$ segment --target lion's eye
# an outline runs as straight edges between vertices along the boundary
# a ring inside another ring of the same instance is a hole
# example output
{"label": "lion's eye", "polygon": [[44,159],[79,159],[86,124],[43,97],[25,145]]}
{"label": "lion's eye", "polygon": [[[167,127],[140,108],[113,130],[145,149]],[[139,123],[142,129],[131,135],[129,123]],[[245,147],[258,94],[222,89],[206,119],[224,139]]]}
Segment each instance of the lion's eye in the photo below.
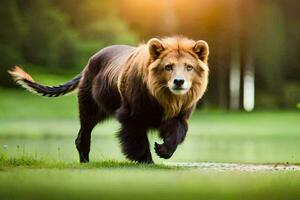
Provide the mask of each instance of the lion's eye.
{"label": "lion's eye", "polygon": [[171,64],[169,64],[165,66],[165,70],[168,71],[172,71],[173,69],[173,65]]}
{"label": "lion's eye", "polygon": [[192,71],[193,70],[193,66],[189,65],[186,66],[187,71]]}

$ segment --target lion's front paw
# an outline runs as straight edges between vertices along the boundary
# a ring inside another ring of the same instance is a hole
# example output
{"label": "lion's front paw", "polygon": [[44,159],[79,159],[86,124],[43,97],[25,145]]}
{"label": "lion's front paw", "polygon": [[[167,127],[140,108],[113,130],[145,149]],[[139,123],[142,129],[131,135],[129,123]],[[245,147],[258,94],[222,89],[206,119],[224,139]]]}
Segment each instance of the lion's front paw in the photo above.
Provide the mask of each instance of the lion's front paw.
{"label": "lion's front paw", "polygon": [[174,151],[170,148],[168,147],[164,144],[159,144],[155,142],[155,148],[154,148],[157,155],[162,158],[167,159],[168,159],[173,155]]}

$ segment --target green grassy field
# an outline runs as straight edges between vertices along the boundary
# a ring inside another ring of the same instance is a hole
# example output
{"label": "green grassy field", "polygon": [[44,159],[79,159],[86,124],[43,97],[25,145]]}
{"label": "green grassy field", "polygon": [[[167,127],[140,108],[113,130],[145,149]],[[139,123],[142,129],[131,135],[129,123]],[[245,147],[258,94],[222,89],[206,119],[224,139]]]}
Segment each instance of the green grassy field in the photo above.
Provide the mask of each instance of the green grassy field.
{"label": "green grassy field", "polygon": [[[91,152],[91,164],[79,164],[74,142],[79,127],[76,96],[72,95],[62,98],[50,99],[34,96],[21,90],[12,90],[0,89],[0,199],[152,199],[270,199],[300,199],[300,171],[273,170],[263,171],[251,171],[215,169],[196,167],[174,167],[169,163],[198,162],[253,163],[270,163],[275,165],[279,163],[300,164],[300,111],[257,111],[252,113],[197,111],[190,121],[190,128],[185,143],[178,148],[173,157],[169,160],[160,159],[153,153],[156,165],[140,165],[126,161],[121,153],[115,134],[119,127],[118,123],[112,120],[97,126],[93,133]],[[152,149],[154,141],[160,141],[154,132],[150,137]]]}

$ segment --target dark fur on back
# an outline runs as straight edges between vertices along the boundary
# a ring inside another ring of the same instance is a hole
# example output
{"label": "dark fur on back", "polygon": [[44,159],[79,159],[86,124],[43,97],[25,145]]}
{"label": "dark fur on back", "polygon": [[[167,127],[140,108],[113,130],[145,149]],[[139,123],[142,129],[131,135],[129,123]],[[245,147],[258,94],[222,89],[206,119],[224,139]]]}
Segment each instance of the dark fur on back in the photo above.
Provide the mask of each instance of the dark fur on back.
{"label": "dark fur on back", "polygon": [[[163,140],[163,144],[155,143],[155,150],[158,155],[163,158],[170,158],[175,151],[177,147],[185,138],[188,128],[188,120],[197,102],[202,96],[206,88],[207,84],[208,69],[206,64],[208,52],[208,46],[202,41],[199,43],[183,38],[174,38],[163,39],[161,47],[164,49],[159,49],[160,41],[156,39],[146,44],[135,47],[124,45],[116,45],[105,48],[93,56],[81,74],[69,82],[61,86],[55,87],[44,86],[35,82],[28,74],[19,68],[16,68],[10,72],[18,83],[33,92],[42,94],[46,96],[59,96],[65,94],[78,87],[78,99],[80,115],[80,129],[75,143],[78,150],[81,162],[88,162],[90,147],[92,130],[96,124],[110,117],[116,117],[121,124],[121,127],[118,133],[123,152],[128,159],[139,162],[148,163],[153,163],[147,134],[150,129],[156,129]],[[164,76],[157,72],[158,68],[165,57],[175,54],[174,60],[183,55],[189,55],[195,62],[200,71],[194,74],[193,85],[189,92],[183,96],[174,96],[170,91],[165,88],[164,83],[160,83],[160,76]],[[155,50],[162,50],[157,55]]]}
{"label": "dark fur on back", "polygon": [[[127,93],[130,98],[129,102],[122,97],[121,96],[117,83],[110,79],[115,75],[106,76],[107,69],[113,65],[119,67],[117,58],[125,55],[129,56],[134,50],[134,48],[127,46],[112,46],[107,48],[106,48],[91,58],[88,66],[83,72],[82,80],[79,86],[79,101],[81,116],[83,116],[81,127],[92,126],[93,125],[109,116],[115,116],[122,125],[122,126],[118,135],[122,148],[123,153],[130,159],[140,162],[152,162],[152,158],[150,153],[149,144],[147,137],[147,131],[151,128],[158,128],[161,122],[163,115],[163,111],[160,105],[149,95],[145,86],[139,78],[132,76],[131,82],[135,86],[128,89]],[[84,143],[90,141],[90,135],[88,140],[82,139],[84,134],[91,135],[81,131],[76,142],[79,151],[90,145]],[[85,161],[88,160],[88,151],[82,155],[81,161]],[[90,112],[95,112],[96,109],[98,113],[97,115],[90,115]],[[122,71],[117,69],[116,73],[120,73]],[[116,78],[119,76],[115,73]],[[87,105],[87,101],[90,103]]]}

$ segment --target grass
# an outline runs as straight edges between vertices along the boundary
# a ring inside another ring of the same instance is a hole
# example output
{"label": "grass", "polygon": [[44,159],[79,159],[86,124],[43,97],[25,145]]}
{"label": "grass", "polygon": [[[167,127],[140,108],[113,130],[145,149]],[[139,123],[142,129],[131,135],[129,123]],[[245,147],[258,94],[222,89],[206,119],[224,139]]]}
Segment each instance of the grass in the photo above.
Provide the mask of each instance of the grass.
{"label": "grass", "polygon": [[[140,165],[134,164],[126,165],[115,163],[103,163],[94,167],[63,167],[60,165],[54,168],[49,168],[44,166],[36,167],[21,166],[8,169],[3,169],[0,173],[0,198],[3,199],[297,199],[300,195],[299,190],[300,182],[299,184],[300,173],[292,171],[245,172],[239,171],[227,171],[205,170],[195,168],[191,169],[164,169],[148,166],[139,167]],[[93,166],[93,163],[87,165]]]}
{"label": "grass", "polygon": [[[119,169],[124,168],[128,169],[132,168],[141,169],[181,169],[175,166],[170,166],[162,164],[149,165],[145,164],[138,164],[134,162],[124,161],[109,160],[99,161],[93,161],[89,163],[81,164],[78,162],[70,162],[53,160],[37,159],[30,157],[26,156],[18,157],[7,157],[3,155],[0,158],[0,169],[5,170],[18,167],[23,167],[33,169],[93,169],[110,168],[114,168]],[[180,167],[183,169],[185,167]]]}
{"label": "grass", "polygon": [[[71,95],[63,98],[53,99],[37,97],[20,90],[0,89],[0,199],[297,199],[300,195],[300,171],[258,171],[254,172],[240,171],[227,171],[197,168],[179,167],[170,166],[165,160],[159,159],[153,152],[153,157],[157,165],[142,165],[126,161],[120,151],[118,140],[113,136],[119,127],[118,123],[112,120],[104,123],[96,128],[93,133],[91,152],[91,162],[87,164],[79,164],[74,142],[78,128],[76,95]],[[300,115],[299,111],[259,111],[251,113],[230,112],[214,112],[202,111],[195,113],[190,121],[190,128],[185,142],[178,149],[168,162],[225,162],[248,163],[300,163]],[[152,150],[154,141],[158,141],[156,134],[150,134],[150,141]]]}

